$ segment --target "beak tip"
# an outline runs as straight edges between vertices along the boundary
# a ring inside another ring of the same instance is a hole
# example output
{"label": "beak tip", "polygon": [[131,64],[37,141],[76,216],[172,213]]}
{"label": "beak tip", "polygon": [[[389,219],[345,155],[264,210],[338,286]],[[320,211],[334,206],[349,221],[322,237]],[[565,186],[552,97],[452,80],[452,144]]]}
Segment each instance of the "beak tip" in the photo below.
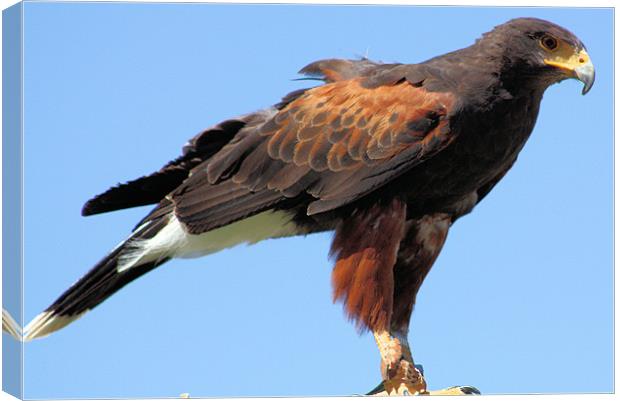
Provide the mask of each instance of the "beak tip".
{"label": "beak tip", "polygon": [[582,91],[582,95],[587,94],[591,89],[594,83],[595,79],[595,71],[593,66],[590,62],[589,64],[579,68],[575,70],[576,74],[576,78],[581,81],[584,85]]}
{"label": "beak tip", "polygon": [[584,85],[582,91],[582,95],[586,95],[591,89],[593,85],[593,82],[587,82],[589,83],[584,83]]}

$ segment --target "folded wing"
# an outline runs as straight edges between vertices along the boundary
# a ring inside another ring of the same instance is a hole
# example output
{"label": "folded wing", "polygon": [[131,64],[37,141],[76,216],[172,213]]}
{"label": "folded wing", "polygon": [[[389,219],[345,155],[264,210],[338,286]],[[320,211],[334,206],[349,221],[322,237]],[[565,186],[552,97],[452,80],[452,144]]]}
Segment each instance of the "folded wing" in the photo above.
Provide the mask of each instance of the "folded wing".
{"label": "folded wing", "polygon": [[449,126],[447,117],[454,102],[454,96],[446,92],[430,92],[421,85],[415,85],[404,77],[388,84],[366,87],[364,77],[338,81],[307,90],[261,124],[244,127],[235,138],[209,160],[195,169],[189,179],[171,195],[177,217],[194,233],[199,233],[277,205],[287,199],[297,199],[301,202],[307,202],[307,214],[311,215],[329,211],[350,203],[379,188],[447,146],[454,138]]}

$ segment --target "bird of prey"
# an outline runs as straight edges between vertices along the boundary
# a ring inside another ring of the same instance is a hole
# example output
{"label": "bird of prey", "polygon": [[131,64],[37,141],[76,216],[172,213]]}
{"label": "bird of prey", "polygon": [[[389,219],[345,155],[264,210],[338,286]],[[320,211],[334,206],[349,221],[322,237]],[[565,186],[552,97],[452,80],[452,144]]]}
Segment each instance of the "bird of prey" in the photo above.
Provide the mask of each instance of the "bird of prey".
{"label": "bird of prey", "polygon": [[[494,28],[468,47],[415,64],[385,64],[367,60],[328,59],[311,63],[299,72],[325,82],[320,85],[290,93],[272,107],[226,120],[198,134],[184,146],[182,155],[154,173],[114,187],[88,201],[81,212],[85,216],[148,204],[156,205],[124,240],[26,327],[25,340],[46,336],[84,315],[127,284],[173,258],[205,255],[243,243],[255,243],[264,239],[334,231],[331,253],[336,263],[332,273],[333,295],[359,329],[372,331],[380,351],[382,382],[377,390],[389,394],[428,394],[425,378],[414,364],[408,339],[409,324],[418,291],[443,246],[452,223],[475,208],[512,166],[534,127],[543,93],[550,85],[572,77],[582,81],[585,95],[594,83],[594,68],[583,43],[568,30],[545,20],[518,17]],[[453,392],[468,393],[475,390],[462,386]]]}

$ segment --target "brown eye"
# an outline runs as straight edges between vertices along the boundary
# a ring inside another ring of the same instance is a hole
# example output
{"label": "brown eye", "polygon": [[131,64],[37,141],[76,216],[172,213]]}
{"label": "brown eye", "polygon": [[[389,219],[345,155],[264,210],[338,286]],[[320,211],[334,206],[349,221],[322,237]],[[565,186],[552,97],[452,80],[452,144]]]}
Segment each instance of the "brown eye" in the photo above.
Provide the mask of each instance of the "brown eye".
{"label": "brown eye", "polygon": [[556,39],[554,37],[547,35],[546,35],[541,38],[540,42],[543,47],[549,50],[554,50],[556,49],[558,44]]}

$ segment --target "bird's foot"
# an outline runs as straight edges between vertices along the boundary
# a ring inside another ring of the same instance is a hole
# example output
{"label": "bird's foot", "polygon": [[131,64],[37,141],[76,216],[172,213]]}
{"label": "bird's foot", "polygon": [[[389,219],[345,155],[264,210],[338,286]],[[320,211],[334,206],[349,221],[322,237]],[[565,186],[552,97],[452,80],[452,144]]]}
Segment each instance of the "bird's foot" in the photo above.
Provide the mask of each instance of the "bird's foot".
{"label": "bird's foot", "polygon": [[414,364],[407,338],[406,329],[387,331],[377,331],[373,333],[381,355],[382,360],[381,364],[383,381],[366,395],[390,396],[427,395],[463,395],[480,394],[479,390],[471,386],[455,386],[441,390],[429,391],[423,374],[423,366]]}
{"label": "bird's foot", "polygon": [[403,396],[428,394],[425,380],[421,372],[417,367],[405,360],[401,360],[396,366],[387,369],[385,377],[390,377],[383,380],[382,383],[369,393],[369,395],[387,395],[391,396],[398,395]]}

